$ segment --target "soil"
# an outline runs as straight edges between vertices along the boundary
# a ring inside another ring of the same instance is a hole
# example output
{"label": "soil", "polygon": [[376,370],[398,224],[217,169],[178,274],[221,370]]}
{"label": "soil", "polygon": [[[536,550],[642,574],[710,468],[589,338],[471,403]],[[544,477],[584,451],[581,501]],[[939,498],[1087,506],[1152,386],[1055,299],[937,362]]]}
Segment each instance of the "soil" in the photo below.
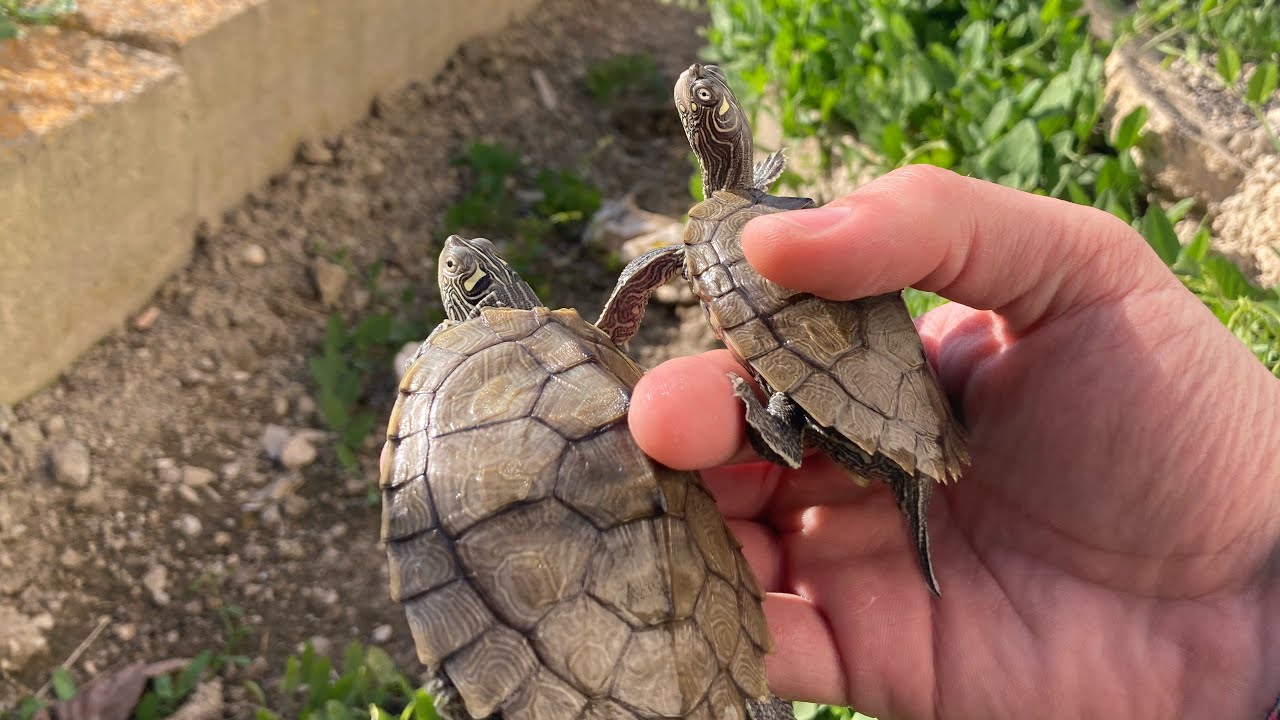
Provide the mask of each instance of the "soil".
{"label": "soil", "polygon": [[[641,208],[678,216],[688,207],[689,154],[672,111],[646,118],[600,109],[584,84],[587,66],[620,53],[648,53],[667,80],[695,59],[702,17],[668,3],[549,0],[516,26],[461,48],[438,77],[374,101],[370,117],[340,135],[305,145],[296,164],[251,194],[218,228],[201,232],[191,265],[162,286],[149,307],[95,347],[53,385],[0,416],[0,616],[8,618],[0,632],[0,709],[34,690],[67,658],[78,682],[129,661],[184,657],[225,644],[222,608],[240,607],[252,635],[241,649],[255,661],[239,675],[271,688],[287,656],[308,638],[338,654],[350,639],[379,643],[410,672],[417,668],[403,615],[388,597],[385,556],[378,542],[379,508],[370,501],[380,440],[375,430],[359,456],[359,472],[343,470],[317,406],[306,358],[319,352],[328,315],[335,310],[350,322],[374,312],[407,310],[395,302],[411,289],[410,316],[437,317],[434,261],[443,237],[444,211],[464,193],[465,172],[450,162],[474,141],[496,142],[523,153],[528,168],[571,168],[612,198],[633,192]],[[615,274],[575,238],[543,250],[537,265],[550,287],[542,300],[595,316]],[[679,331],[679,316],[698,309],[655,305],[631,352],[645,365],[707,346],[706,337]],[[389,361],[367,392],[380,425],[391,409],[395,378]],[[359,278],[379,261],[376,292]],[[552,92],[536,89],[535,70],[545,76]],[[228,692],[233,703],[244,698],[233,681]],[[243,703],[226,714],[250,715]]]}

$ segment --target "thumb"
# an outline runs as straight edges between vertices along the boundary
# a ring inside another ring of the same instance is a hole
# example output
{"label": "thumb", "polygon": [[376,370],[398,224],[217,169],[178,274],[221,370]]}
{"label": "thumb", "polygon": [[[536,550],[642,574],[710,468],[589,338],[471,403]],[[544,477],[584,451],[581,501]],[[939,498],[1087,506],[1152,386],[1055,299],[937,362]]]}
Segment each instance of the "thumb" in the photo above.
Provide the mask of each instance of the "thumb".
{"label": "thumb", "polygon": [[1123,296],[1135,290],[1152,290],[1178,283],[1139,234],[1114,215],[1092,208],[1023,192],[925,165],[914,165],[896,170],[823,207],[768,215],[751,220],[743,231],[744,256],[759,272],[780,285],[837,300],[865,297],[909,286],[934,292],[972,308],[997,311],[1014,332],[1077,307]]}

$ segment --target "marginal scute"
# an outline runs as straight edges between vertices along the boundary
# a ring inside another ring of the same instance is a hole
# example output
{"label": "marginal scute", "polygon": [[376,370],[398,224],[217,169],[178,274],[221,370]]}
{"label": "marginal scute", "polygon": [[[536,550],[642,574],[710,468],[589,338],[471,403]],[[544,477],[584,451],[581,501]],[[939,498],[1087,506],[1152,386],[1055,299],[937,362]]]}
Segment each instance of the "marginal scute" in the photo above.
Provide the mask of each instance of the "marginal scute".
{"label": "marginal scute", "polygon": [[741,587],[739,591],[740,607],[743,613],[742,626],[758,652],[765,653],[772,651],[773,647],[773,640],[764,615],[760,597],[754,597]]}
{"label": "marginal scute", "polygon": [[917,436],[915,430],[900,420],[894,419],[886,422],[879,441],[879,451],[899,465],[908,474],[914,474],[916,467],[916,458]]}
{"label": "marginal scute", "polygon": [[736,546],[731,540],[713,500],[704,491],[691,489],[688,495],[686,507],[687,516],[696,543],[711,570],[732,584],[737,582]]}
{"label": "marginal scute", "polygon": [[659,546],[666,549],[668,555],[665,565],[670,575],[673,618],[684,619],[693,614],[707,577],[704,560],[689,533],[687,524],[670,517],[658,518],[655,524],[659,537]]}
{"label": "marginal scute", "polygon": [[698,485],[699,482],[696,475],[687,471],[679,471],[657,465],[654,469],[665,501],[668,515],[677,518],[683,518],[688,488],[691,484]]}
{"label": "marginal scute", "polygon": [[667,568],[664,554],[659,547],[653,522],[637,521],[616,527],[604,533],[604,549],[593,556],[588,575],[587,588],[589,593],[635,627],[661,624],[671,617],[670,587],[666,577]]}
{"label": "marginal scute", "polygon": [[791,299],[800,293],[772,282],[761,276],[747,261],[743,260],[729,266],[728,270],[733,284],[741,291],[756,310],[762,314],[771,314],[785,307]]}
{"label": "marginal scute", "polygon": [[428,426],[433,406],[433,393],[424,393],[408,395],[400,395],[395,404],[388,425],[387,437],[391,440],[401,439],[424,431]]}
{"label": "marginal scute", "polygon": [[436,439],[428,463],[428,479],[432,486],[432,496],[442,527],[453,537],[476,522],[512,504],[536,501],[550,496],[553,491],[565,440],[532,417],[447,435]]}
{"label": "marginal scute", "polygon": [[778,341],[773,332],[759,319],[754,319],[733,329],[724,330],[723,338],[726,344],[744,360],[753,360],[778,347]]}
{"label": "marginal scute", "polygon": [[826,427],[834,426],[843,406],[849,404],[845,393],[828,373],[814,373],[790,393],[791,397],[818,423]]}
{"label": "marginal scute", "polygon": [[685,621],[675,624],[672,629],[673,659],[678,679],[681,701],[681,712],[686,713],[693,709],[704,697],[719,668],[712,650],[707,640],[692,621]]}
{"label": "marginal scute", "polygon": [[400,602],[441,586],[459,577],[458,569],[449,550],[447,539],[436,529],[404,540],[394,541],[388,544],[389,571],[392,600]]}
{"label": "marginal scute", "polygon": [[735,685],[726,672],[713,681],[708,691],[707,702],[714,709],[717,720],[747,720],[744,699]]}
{"label": "marginal scute", "polygon": [[714,659],[705,643],[688,622],[637,631],[627,647],[619,666],[619,679],[614,693],[618,699],[644,713],[667,717],[678,716],[692,709],[706,691],[698,692],[698,685],[717,670]]}
{"label": "marginal scute", "polygon": [[703,241],[691,242],[687,235],[703,228],[696,227],[692,221],[686,232],[686,267],[691,277],[699,275],[712,267],[720,264],[720,260],[712,243]]}
{"label": "marginal scute", "polygon": [[549,313],[548,308],[536,308],[532,310],[517,309],[500,307],[486,307],[481,309],[481,316],[494,334],[504,341],[518,341],[528,337],[547,322]]}
{"label": "marginal scute", "polygon": [[593,697],[601,696],[605,692],[613,670],[630,636],[629,627],[612,612],[588,596],[583,594],[554,608],[536,627],[533,637],[534,646],[545,663],[563,677],[574,683],[579,690]]}
{"label": "marginal scute", "polygon": [[426,472],[427,460],[431,440],[428,432],[424,429],[416,433],[391,441],[393,445],[391,460],[384,466],[380,479],[380,487],[397,487]]}
{"label": "marginal scute", "polygon": [[436,519],[430,503],[429,492],[425,476],[420,476],[397,488],[385,488],[383,492],[381,538],[384,542],[398,540],[436,527]]}
{"label": "marginal scute", "polygon": [[637,720],[637,716],[629,710],[614,702],[607,700],[593,700],[588,705],[579,720]]}
{"label": "marginal scute", "polygon": [[714,322],[722,328],[727,329],[735,328],[756,317],[755,311],[738,291],[731,291],[712,301],[710,305],[710,309]]}
{"label": "marginal scute", "polygon": [[587,703],[587,698],[543,667],[502,707],[502,717],[506,720],[545,720],[559,718],[570,720],[577,717]]}
{"label": "marginal scute", "polygon": [[746,696],[757,700],[766,698],[768,692],[768,688],[762,659],[755,649],[746,643],[741,643],[730,665],[732,676],[736,684]]}
{"label": "marginal scute", "polygon": [[[547,375],[529,353],[516,343],[505,343],[481,351],[466,359],[440,386],[436,396],[448,397],[448,402],[435,402],[430,419],[432,436],[439,436],[467,428],[526,417],[538,396],[537,389],[546,381]],[[420,396],[405,396],[407,402]]]}
{"label": "marginal scute", "polygon": [[778,335],[786,339],[788,346],[809,362],[820,368],[829,368],[848,348],[857,323],[857,311],[851,303],[834,303],[813,297],[790,305],[770,317],[768,321]]}
{"label": "marginal scute", "polygon": [[541,395],[533,409],[533,415],[568,439],[575,440],[625,418],[629,403],[629,392],[615,377],[596,364],[581,364],[550,377],[541,390]]}
{"label": "marginal scute", "polygon": [[462,356],[468,356],[501,342],[500,338],[490,330],[486,324],[481,322],[464,322],[453,326],[437,333],[431,339],[430,346],[431,350],[438,348],[451,351]]}
{"label": "marginal scute", "polygon": [[568,330],[572,337],[571,342],[611,343],[608,334],[596,326],[584,320],[576,310],[571,308],[554,310],[550,312],[550,319]]}
{"label": "marginal scute", "polygon": [[788,392],[792,390],[812,372],[813,368],[794,352],[786,347],[781,347],[758,359],[755,365],[764,370],[766,380],[773,391],[780,392]]}
{"label": "marginal scute", "polygon": [[629,390],[633,389],[635,385],[643,375],[644,371],[633,360],[610,345],[597,345],[595,348],[599,361]]}
{"label": "marginal scute", "polygon": [[457,542],[457,553],[467,573],[480,588],[495,613],[507,623],[520,630],[530,630],[552,606],[577,594],[581,588],[590,556],[600,550],[597,532],[585,521],[554,500],[550,499],[532,505],[520,507],[485,519],[462,535]]}
{"label": "marginal scute", "polygon": [[727,666],[732,660],[737,650],[743,632],[735,589],[726,581],[713,575],[707,579],[706,585],[698,599],[695,614],[697,625],[710,641],[711,646],[721,666]]}
{"label": "marginal scute", "polygon": [[508,627],[499,624],[492,627],[473,643],[446,660],[443,666],[462,697],[469,713],[475,718],[485,718],[492,714],[520,688],[538,668],[537,658],[525,638]]}
{"label": "marginal scute", "polygon": [[458,580],[408,601],[403,605],[420,662],[430,668],[436,668],[444,658],[471,641],[495,623],[495,618],[473,588],[465,580]]}
{"label": "marginal scute", "polygon": [[593,437],[570,444],[561,467],[555,493],[558,498],[588,518],[599,528],[605,529],[640,518],[653,516],[657,511],[657,501],[662,490],[658,487],[651,462],[631,439],[629,430],[625,424],[619,424]]}
{"label": "marginal scute", "polygon": [[723,265],[713,265],[694,278],[695,292],[701,295],[713,298],[720,297],[734,288],[734,281]]}
{"label": "marginal scute", "polygon": [[399,389],[402,394],[411,394],[435,391],[444,379],[465,359],[465,355],[432,345],[413,361],[401,379]]}

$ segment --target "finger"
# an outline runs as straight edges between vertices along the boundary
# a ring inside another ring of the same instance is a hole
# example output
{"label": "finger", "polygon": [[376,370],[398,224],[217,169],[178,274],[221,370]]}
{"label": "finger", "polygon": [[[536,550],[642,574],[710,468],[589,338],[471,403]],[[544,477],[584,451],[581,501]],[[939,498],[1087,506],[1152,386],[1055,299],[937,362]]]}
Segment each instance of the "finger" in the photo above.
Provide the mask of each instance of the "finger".
{"label": "finger", "polygon": [[733,535],[742,546],[742,552],[760,584],[767,591],[777,591],[783,589],[783,567],[781,550],[776,537],[771,530],[758,522],[728,519],[726,522]]}
{"label": "finger", "polygon": [[747,379],[751,377],[725,349],[694,356],[678,358],[663,363],[646,373],[635,387],[628,420],[633,436],[646,454],[663,464],[676,469],[700,469],[751,458],[745,436],[742,403],[734,395],[728,373],[732,372]]}
{"label": "finger", "polygon": [[775,651],[766,657],[766,670],[771,691],[782,697],[840,705],[846,702],[846,683],[843,676],[841,659],[829,625],[818,608],[804,598],[790,594],[768,593],[764,602],[765,615],[775,642]]}
{"label": "finger", "polygon": [[996,356],[1014,340],[1008,336],[1003,321],[994,312],[976,310],[957,303],[948,303],[917,318],[916,323],[929,362],[937,371],[944,387],[949,393],[953,408],[961,412],[965,407],[964,398],[954,395],[966,386],[966,381],[973,369],[986,359]]}
{"label": "finger", "polygon": [[1119,296],[1133,289],[1161,287],[1174,281],[1158,257],[1132,228],[1107,212],[1050,198],[1029,194],[925,165],[915,165],[895,170],[826,207],[763,216],[752,220],[743,231],[745,257],[763,274],[781,285],[839,300],[869,296],[910,286],[934,292],[971,307],[997,311],[1017,331],[1076,306]]}

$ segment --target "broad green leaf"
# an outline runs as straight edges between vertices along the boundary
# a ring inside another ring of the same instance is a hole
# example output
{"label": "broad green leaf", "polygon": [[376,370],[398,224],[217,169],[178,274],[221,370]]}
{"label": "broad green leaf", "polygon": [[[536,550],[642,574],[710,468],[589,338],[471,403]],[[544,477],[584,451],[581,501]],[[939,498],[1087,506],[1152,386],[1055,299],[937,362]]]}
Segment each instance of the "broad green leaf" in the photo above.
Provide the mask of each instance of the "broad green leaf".
{"label": "broad green leaf", "polygon": [[1113,147],[1122,152],[1128,150],[1136,145],[1140,133],[1148,118],[1149,112],[1146,106],[1139,106],[1123,117],[1117,127],[1113,141]]}
{"label": "broad green leaf", "polygon": [[1021,121],[992,145],[988,152],[991,164],[994,168],[1026,177],[1038,177],[1040,172],[1041,152],[1041,141],[1034,121],[1028,118]]}
{"label": "broad green leaf", "polygon": [[77,691],[75,682],[71,674],[65,667],[59,666],[53,670],[52,675],[51,682],[55,697],[64,701],[69,700],[75,696]]}
{"label": "broad green leaf", "polygon": [[18,27],[5,17],[0,16],[0,41],[6,40],[18,37],[19,32]]}
{"label": "broad green leaf", "polygon": [[1034,117],[1053,112],[1065,112],[1072,109],[1076,89],[1073,85],[1071,77],[1067,74],[1060,74],[1051,79],[1028,112],[1028,114]]}
{"label": "broad green leaf", "polygon": [[1177,260],[1180,250],[1180,246],[1172,224],[1165,212],[1158,204],[1153,203],[1148,209],[1142,220],[1142,234],[1166,265],[1171,265]]}
{"label": "broad green leaf", "polygon": [[1228,43],[1219,48],[1216,66],[1217,71],[1220,77],[1227,86],[1234,86],[1240,77],[1241,69],[1241,59],[1239,53],[1233,45]]}
{"label": "broad green leaf", "polygon": [[1280,69],[1275,61],[1265,61],[1256,67],[1249,81],[1246,93],[1246,100],[1251,104],[1260,106],[1268,102],[1275,92],[1280,81]]}
{"label": "broad green leaf", "polygon": [[300,685],[302,677],[302,670],[299,658],[295,654],[287,657],[285,669],[281,685],[282,689],[285,693],[289,693],[293,691]]}

